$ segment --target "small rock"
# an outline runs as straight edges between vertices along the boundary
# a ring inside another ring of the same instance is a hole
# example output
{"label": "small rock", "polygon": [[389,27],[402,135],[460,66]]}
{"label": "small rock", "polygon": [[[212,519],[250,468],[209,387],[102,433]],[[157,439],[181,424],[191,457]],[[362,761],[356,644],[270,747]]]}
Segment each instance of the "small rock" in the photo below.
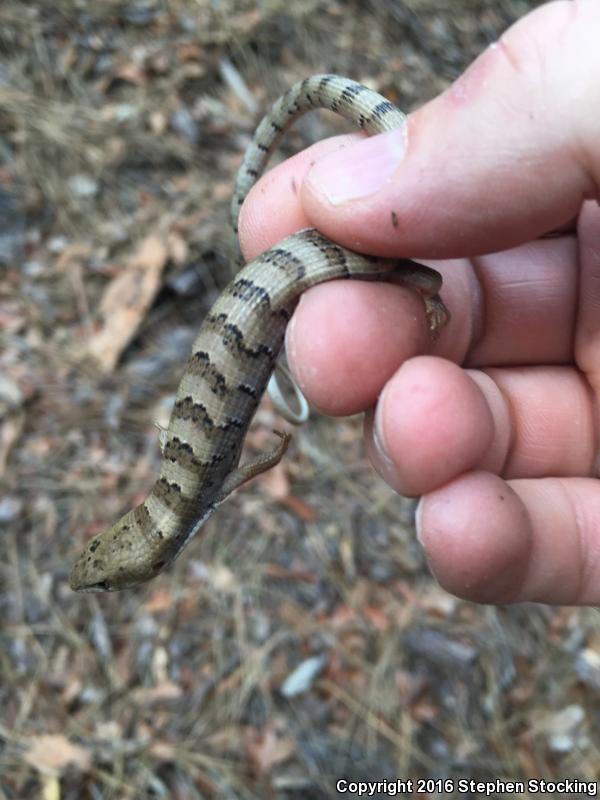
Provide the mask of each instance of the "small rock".
{"label": "small rock", "polygon": [[600,690],[600,653],[590,648],[585,648],[577,656],[575,666],[578,675],[582,682],[596,690]]}
{"label": "small rock", "polygon": [[36,259],[28,260],[23,264],[23,272],[29,277],[38,277],[44,273],[45,269],[44,264],[40,261]]}
{"label": "small rock", "polygon": [[22,502],[19,498],[12,496],[6,496],[0,500],[0,523],[8,523],[14,520],[20,512],[22,508]]}
{"label": "small rock", "polygon": [[66,236],[62,235],[58,235],[49,239],[47,247],[50,252],[54,254],[58,254],[64,251],[69,244],[69,240]]}
{"label": "small rock", "polygon": [[181,12],[177,18],[177,22],[181,30],[187,33],[195,33],[197,29],[197,20],[191,15]]}
{"label": "small rock", "polygon": [[560,711],[549,716],[546,722],[546,729],[549,747],[555,752],[564,753],[572,751],[575,746],[581,746],[581,732],[579,729],[585,718],[585,713],[583,708],[575,703],[566,707]]}
{"label": "small rock", "polygon": [[101,612],[95,612],[90,623],[90,636],[95,649],[101,658],[106,662],[110,661],[113,655],[113,652],[111,640],[104,616]]}
{"label": "small rock", "polygon": [[478,652],[476,648],[469,644],[452,639],[439,631],[428,629],[413,629],[407,633],[404,640],[407,648],[414,654],[422,657],[431,662],[447,669],[460,669],[471,668],[475,663],[478,657]]}
{"label": "small rock", "polygon": [[87,198],[95,196],[98,192],[98,182],[89,175],[79,174],[71,177],[68,181],[69,186],[74,195],[83,198]]}
{"label": "small rock", "polygon": [[0,414],[3,408],[17,408],[23,403],[23,395],[18,385],[7,376],[0,373]]}
{"label": "small rock", "polygon": [[195,296],[199,293],[199,288],[202,282],[202,278],[200,270],[196,264],[191,264],[182,271],[167,281],[167,284],[177,295],[190,297]]}
{"label": "small rock", "polygon": [[137,117],[138,113],[138,108],[134,105],[130,103],[121,103],[115,107],[114,113],[116,121],[121,123]]}
{"label": "small rock", "polygon": [[310,689],[315,679],[319,675],[326,663],[326,658],[323,656],[315,656],[307,659],[302,662],[290,673],[281,686],[280,691],[284,697],[289,698],[296,696]]}
{"label": "small rock", "polygon": [[199,137],[199,131],[198,126],[188,110],[185,108],[180,108],[171,115],[170,124],[173,130],[187,140],[192,144],[197,144]]}

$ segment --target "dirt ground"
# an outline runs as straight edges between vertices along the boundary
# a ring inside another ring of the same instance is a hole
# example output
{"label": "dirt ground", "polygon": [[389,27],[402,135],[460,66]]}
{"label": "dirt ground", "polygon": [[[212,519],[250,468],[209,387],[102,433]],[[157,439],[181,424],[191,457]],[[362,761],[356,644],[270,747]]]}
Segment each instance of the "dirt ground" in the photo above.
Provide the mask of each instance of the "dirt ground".
{"label": "dirt ground", "polygon": [[[236,246],[226,217],[236,168],[260,115],[281,91],[309,73],[332,71],[366,82],[408,110],[434,96],[513,21],[538,3],[515,0],[389,0],[353,1],[113,0],[92,4],[74,0],[4,0],[0,5],[0,600],[0,799],[115,798],[337,798],[336,780],[599,778],[600,619],[596,611],[528,605],[500,608],[474,606],[445,594],[430,577],[412,527],[414,502],[398,497],[377,478],[365,456],[359,418],[335,422],[312,414],[282,465],[234,495],[169,571],[141,589],[113,595],[76,595],[68,587],[68,570],[82,544],[142,498],[156,477],[159,454],[156,424],[166,424],[180,372],[200,320],[237,267]],[[284,140],[283,156],[341,127],[327,116],[310,115]],[[247,440],[249,453],[266,448],[280,422],[265,399]],[[420,797],[478,797],[432,783]]]}

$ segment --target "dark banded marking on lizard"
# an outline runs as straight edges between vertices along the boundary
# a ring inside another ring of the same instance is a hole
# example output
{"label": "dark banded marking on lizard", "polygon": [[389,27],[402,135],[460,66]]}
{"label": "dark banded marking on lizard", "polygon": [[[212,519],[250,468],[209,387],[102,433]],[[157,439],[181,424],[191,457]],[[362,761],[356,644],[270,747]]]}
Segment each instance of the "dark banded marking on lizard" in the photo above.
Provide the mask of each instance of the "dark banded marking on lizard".
{"label": "dark banded marking on lizard", "polygon": [[[170,563],[225,498],[244,482],[277,464],[287,448],[289,436],[281,433],[276,448],[245,465],[238,465],[243,442],[257,404],[267,385],[283,343],[286,326],[302,292],[314,285],[337,278],[357,278],[365,280],[393,280],[398,274],[420,289],[433,335],[444,325],[448,315],[438,294],[442,282],[437,272],[411,261],[378,259],[354,253],[330,241],[313,228],[294,234],[244,267],[216,302],[199,331],[178,390],[168,429],[161,438],[163,460],[158,480],[146,500],[89,543],[73,568],[70,579],[73,590],[102,591],[132,587],[151,578]],[[307,78],[282,95],[259,125],[238,172],[232,203],[232,219],[235,230],[240,206],[262,170],[281,135],[298,116],[314,108],[333,109],[370,134],[402,127],[406,118],[392,103],[366,87],[333,74]]]}
{"label": "dark banded marking on lizard", "polygon": [[191,444],[178,438],[177,436],[173,436],[165,445],[163,449],[163,458],[168,461],[177,465],[182,469],[192,472],[202,469],[213,467],[222,460],[223,455],[219,453],[214,453],[210,460],[206,461],[200,458],[195,452]]}

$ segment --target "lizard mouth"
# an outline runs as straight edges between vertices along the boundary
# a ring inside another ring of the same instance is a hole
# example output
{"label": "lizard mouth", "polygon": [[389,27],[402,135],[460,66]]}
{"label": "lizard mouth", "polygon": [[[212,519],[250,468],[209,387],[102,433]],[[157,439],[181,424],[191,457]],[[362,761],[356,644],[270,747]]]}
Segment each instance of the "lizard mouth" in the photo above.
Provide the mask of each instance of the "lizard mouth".
{"label": "lizard mouth", "polygon": [[70,583],[71,587],[74,591],[85,593],[104,592],[111,591],[112,587],[109,581],[104,580],[89,584],[80,584],[72,578]]}
{"label": "lizard mouth", "polygon": [[80,590],[87,592],[103,592],[110,591],[112,587],[110,585],[107,581],[100,581],[85,587],[87,588]]}

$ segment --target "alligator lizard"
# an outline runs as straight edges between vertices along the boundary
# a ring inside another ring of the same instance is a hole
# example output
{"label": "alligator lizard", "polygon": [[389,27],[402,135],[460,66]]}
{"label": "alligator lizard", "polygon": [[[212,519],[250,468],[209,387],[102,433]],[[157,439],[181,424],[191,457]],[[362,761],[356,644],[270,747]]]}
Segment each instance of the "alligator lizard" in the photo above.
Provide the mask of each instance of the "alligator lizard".
{"label": "alligator lizard", "polygon": [[[91,539],[75,564],[70,577],[71,588],[80,591],[109,591],[131,587],[150,579],[171,563],[221,502],[237,487],[278,463],[286,450],[290,436],[282,433],[275,449],[244,465],[238,466],[245,435],[271,374],[283,342],[286,327],[301,293],[311,286],[337,278],[380,280],[399,274],[422,293],[433,335],[446,321],[448,314],[438,294],[442,278],[433,270],[406,259],[386,260],[363,256],[336,245],[314,229],[306,229],[288,237],[244,267],[217,300],[201,326],[178,389],[168,428],[162,439],[162,463],[159,478],[145,501],[118,520],[111,528]],[[336,111],[371,135],[403,126],[406,117],[391,102],[359,83],[334,75],[315,75],[297,84],[279,98],[258,127],[238,173],[232,205],[233,224],[236,229],[240,205],[264,167],[279,138],[298,116],[317,107]]]}

